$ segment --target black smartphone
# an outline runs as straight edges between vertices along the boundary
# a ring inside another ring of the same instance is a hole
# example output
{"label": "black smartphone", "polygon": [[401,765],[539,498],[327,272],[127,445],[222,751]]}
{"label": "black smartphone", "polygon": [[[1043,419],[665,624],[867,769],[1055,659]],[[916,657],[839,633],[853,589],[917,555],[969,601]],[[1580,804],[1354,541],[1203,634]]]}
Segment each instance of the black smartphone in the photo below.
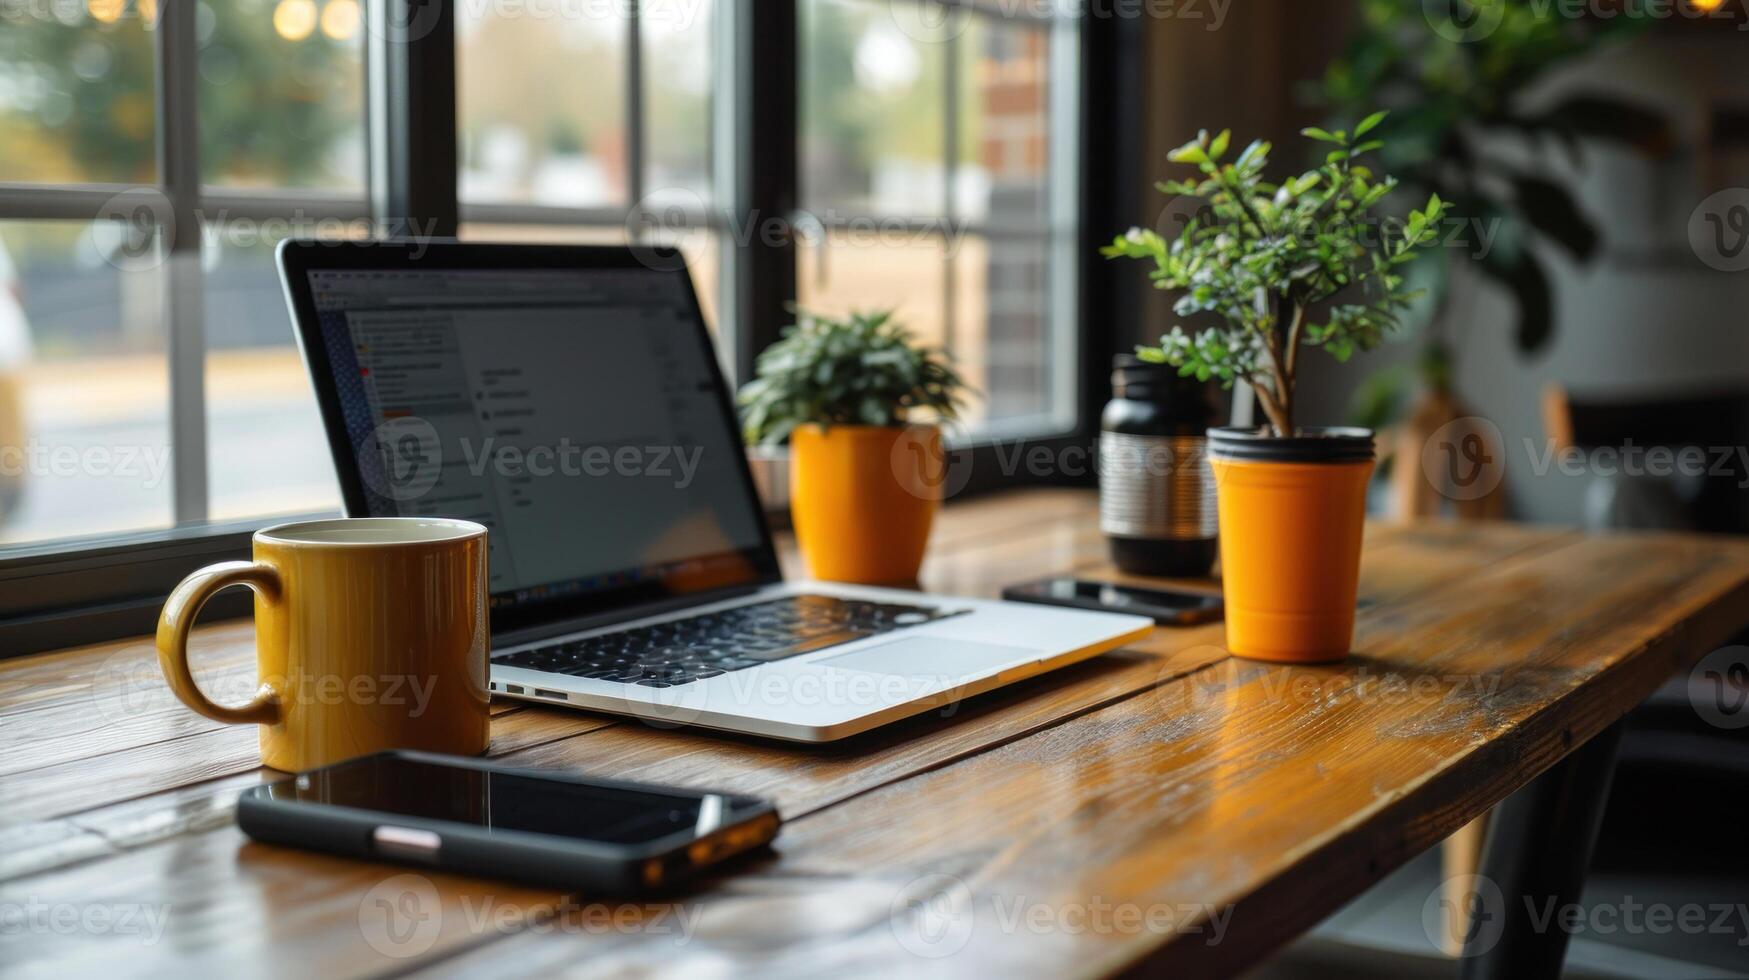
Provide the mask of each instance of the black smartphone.
{"label": "black smartphone", "polygon": [[1007,600],[1148,616],[1165,625],[1192,625],[1220,619],[1223,613],[1223,604],[1220,595],[1184,591],[1151,589],[1102,582],[1060,577],[1007,587],[1001,597]]}
{"label": "black smartphone", "polygon": [[238,824],[248,836],[266,842],[581,891],[634,894],[662,889],[741,852],[766,845],[776,837],[781,820],[772,804],[758,798],[501,767],[482,760],[407,751],[393,751],[360,757],[247,790],[238,801]]}

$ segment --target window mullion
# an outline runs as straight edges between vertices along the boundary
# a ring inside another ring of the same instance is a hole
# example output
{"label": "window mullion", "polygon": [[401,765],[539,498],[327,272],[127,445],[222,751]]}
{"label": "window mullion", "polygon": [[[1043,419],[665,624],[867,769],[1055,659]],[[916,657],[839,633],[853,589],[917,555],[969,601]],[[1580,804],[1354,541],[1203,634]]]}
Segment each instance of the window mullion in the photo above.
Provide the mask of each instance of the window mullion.
{"label": "window mullion", "polygon": [[624,96],[626,136],[625,159],[629,212],[642,208],[645,193],[646,127],[643,82],[642,12],[640,0],[632,0],[627,6],[627,23]]}
{"label": "window mullion", "polygon": [[[1091,261],[1092,249],[1081,255],[1082,167],[1087,130],[1081,108],[1087,105],[1082,90],[1081,32],[1084,28],[1075,15],[1064,16],[1049,27],[1047,90],[1046,198],[1048,335],[1055,339],[1050,356],[1057,366],[1048,374],[1053,391],[1051,404],[1072,414],[1080,426],[1090,425],[1093,415],[1082,403],[1085,378],[1102,375],[1106,365],[1083,363],[1080,372],[1067,366],[1077,364],[1077,355],[1086,351],[1078,331],[1095,329],[1096,319],[1083,316],[1082,262]],[[1101,386],[1085,385],[1088,396]]]}
{"label": "window mullion", "polygon": [[42,220],[66,220],[87,221],[113,217],[119,204],[159,197],[157,185],[109,184],[44,184],[0,182],[0,219],[33,221]]}
{"label": "window mullion", "polygon": [[961,126],[959,92],[961,82],[959,56],[960,32],[951,32],[942,45],[945,64],[943,68],[944,108],[944,171],[943,204],[944,226],[942,235],[944,272],[943,347],[950,355],[958,352],[956,312],[956,276],[955,261],[956,249],[952,238],[957,213],[956,202],[957,161]]}
{"label": "window mullion", "polygon": [[208,478],[203,289],[201,259],[199,130],[196,85],[197,50],[194,0],[165,0],[156,32],[155,70],[158,123],[156,157],[166,207],[159,217],[160,248],[165,257],[163,315],[166,326],[170,401],[169,428],[172,453],[172,514],[177,523],[204,521],[208,512]]}
{"label": "window mullion", "polygon": [[746,73],[740,69],[737,57],[742,45],[740,0],[718,0],[713,4],[711,127],[710,153],[711,186],[708,223],[719,228],[717,255],[717,304],[718,352],[729,377],[738,383],[748,379],[751,357],[743,357],[747,326],[740,294],[746,260],[738,246],[742,211],[747,205],[747,184],[743,169],[745,158],[739,143],[748,114],[743,108]]}
{"label": "window mullion", "polygon": [[201,193],[203,213],[214,224],[236,221],[283,221],[289,229],[297,222],[318,221],[333,219],[349,222],[363,221],[371,217],[368,202],[360,198],[335,195],[319,191],[215,188],[208,186]]}
{"label": "window mullion", "polygon": [[732,283],[722,308],[732,312],[735,376],[752,377],[755,355],[776,339],[788,316],[788,307],[796,298],[796,242],[789,232],[775,238],[762,233],[768,222],[790,220],[797,205],[797,4],[769,0],[725,0],[722,27],[733,73],[731,127],[721,130],[724,140],[733,144],[732,184],[722,186],[730,226],[739,230],[738,238],[720,250],[733,256],[724,281]]}
{"label": "window mullion", "polygon": [[383,233],[400,236],[451,237],[458,233],[458,160],[454,6],[437,0],[382,0],[367,4],[368,45],[366,49],[370,202],[373,219]]}

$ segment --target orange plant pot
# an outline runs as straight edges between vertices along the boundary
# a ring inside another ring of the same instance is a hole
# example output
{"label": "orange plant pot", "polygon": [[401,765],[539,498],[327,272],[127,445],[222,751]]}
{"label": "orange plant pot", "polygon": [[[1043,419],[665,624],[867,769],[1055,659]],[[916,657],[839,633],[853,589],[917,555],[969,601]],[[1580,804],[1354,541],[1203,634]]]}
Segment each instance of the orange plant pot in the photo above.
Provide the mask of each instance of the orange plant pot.
{"label": "orange plant pot", "polygon": [[1323,663],[1344,659],[1352,645],[1367,486],[1373,469],[1370,432],[1365,435],[1366,458],[1326,462],[1249,458],[1222,454],[1217,430],[1211,433],[1210,462],[1217,486],[1219,535],[1228,650],[1236,656],[1281,663]]}
{"label": "orange plant pot", "polygon": [[946,464],[939,429],[933,426],[883,427],[836,425],[826,428],[810,425],[796,428],[791,436],[791,513],[798,542],[810,575],[817,579],[867,584],[907,583],[916,580],[942,493]]}

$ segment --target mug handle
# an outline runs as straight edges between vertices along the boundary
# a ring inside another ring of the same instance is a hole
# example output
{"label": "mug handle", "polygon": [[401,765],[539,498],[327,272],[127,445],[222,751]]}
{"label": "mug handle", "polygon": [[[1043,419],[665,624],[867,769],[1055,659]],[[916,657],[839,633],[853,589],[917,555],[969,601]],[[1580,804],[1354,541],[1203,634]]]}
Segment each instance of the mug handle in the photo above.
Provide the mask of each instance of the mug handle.
{"label": "mug handle", "polygon": [[246,585],[272,604],[281,600],[281,579],[272,566],[256,562],[232,561],[213,564],[193,572],[172,591],[163,607],[156,633],[156,646],[161,668],[174,694],[194,712],[219,722],[274,724],[281,719],[280,694],[272,685],[263,682],[249,704],[236,707],[219,705],[208,698],[196,684],[188,662],[187,642],[189,633],[202,607],[217,592],[234,585]]}

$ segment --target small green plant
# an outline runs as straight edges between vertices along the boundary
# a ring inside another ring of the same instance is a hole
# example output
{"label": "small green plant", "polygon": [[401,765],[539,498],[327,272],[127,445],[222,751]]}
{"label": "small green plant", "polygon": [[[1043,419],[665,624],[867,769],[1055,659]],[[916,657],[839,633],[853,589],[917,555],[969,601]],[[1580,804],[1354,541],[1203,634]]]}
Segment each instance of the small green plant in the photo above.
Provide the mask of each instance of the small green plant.
{"label": "small green plant", "polygon": [[1196,166],[1202,179],[1160,183],[1162,193],[1199,198],[1202,208],[1172,240],[1150,229],[1133,229],[1100,251],[1105,256],[1152,260],[1156,288],[1184,291],[1173,308],[1178,315],[1214,314],[1220,325],[1189,333],[1177,325],[1156,346],[1137,349],[1140,357],[1177,366],[1181,375],[1250,384],[1276,436],[1295,433],[1294,396],[1300,348],[1316,345],[1344,362],[1357,350],[1370,350],[1393,328],[1416,294],[1405,289],[1401,267],[1414,259],[1418,247],[1435,239],[1447,207],[1436,194],[1401,221],[1374,216],[1373,209],[1397,184],[1390,176],[1379,177],[1357,160],[1383,144],[1365,138],[1386,117],[1383,112],[1371,114],[1350,132],[1308,128],[1302,135],[1330,145],[1323,166],[1273,185],[1263,179],[1271,144],[1257,140],[1227,164],[1230,131],[1211,137],[1207,131],[1170,154],[1170,161]]}
{"label": "small green plant", "polygon": [[756,363],[757,377],[742,387],[737,395],[748,443],[778,444],[786,440],[793,429],[804,424],[888,426],[907,424],[918,411],[943,422],[956,419],[969,389],[942,352],[918,345],[908,329],[893,320],[893,311],[853,312],[839,319],[797,310],[798,323],[785,328],[781,338],[762,353]]}

